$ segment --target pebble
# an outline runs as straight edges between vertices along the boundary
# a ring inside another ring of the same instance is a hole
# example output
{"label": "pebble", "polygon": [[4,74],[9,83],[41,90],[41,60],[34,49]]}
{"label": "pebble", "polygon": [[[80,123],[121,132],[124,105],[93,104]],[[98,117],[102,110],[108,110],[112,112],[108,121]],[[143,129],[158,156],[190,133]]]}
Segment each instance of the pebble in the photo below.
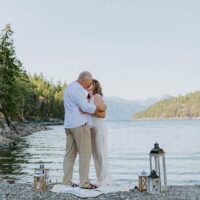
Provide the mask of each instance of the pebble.
{"label": "pebble", "polygon": [[[188,186],[182,185],[184,186],[168,186],[168,190],[167,192],[163,192],[159,194],[154,195],[146,193],[147,192],[139,192],[138,190],[132,189],[131,191],[127,192],[120,192],[105,194],[99,196],[94,198],[86,198],[89,200],[145,200],[200,200],[200,186],[198,185]],[[28,183],[20,184],[22,183],[16,183],[10,184],[4,180],[0,180],[0,200],[56,200],[75,200],[82,199],[82,198],[75,196],[71,194],[61,193],[54,193],[50,191],[54,184],[49,185],[47,190],[45,191],[39,192],[35,191],[33,185]]]}

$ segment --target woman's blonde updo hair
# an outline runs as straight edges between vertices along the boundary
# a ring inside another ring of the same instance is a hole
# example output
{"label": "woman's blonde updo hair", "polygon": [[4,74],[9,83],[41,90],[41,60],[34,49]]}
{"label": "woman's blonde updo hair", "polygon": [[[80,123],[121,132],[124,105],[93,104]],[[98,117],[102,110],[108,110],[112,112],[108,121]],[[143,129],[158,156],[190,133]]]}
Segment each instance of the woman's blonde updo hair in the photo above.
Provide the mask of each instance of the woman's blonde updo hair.
{"label": "woman's blonde updo hair", "polygon": [[101,85],[99,81],[95,79],[93,79],[92,82],[94,88],[93,93],[93,95],[97,94],[101,94],[99,95],[103,96]]}

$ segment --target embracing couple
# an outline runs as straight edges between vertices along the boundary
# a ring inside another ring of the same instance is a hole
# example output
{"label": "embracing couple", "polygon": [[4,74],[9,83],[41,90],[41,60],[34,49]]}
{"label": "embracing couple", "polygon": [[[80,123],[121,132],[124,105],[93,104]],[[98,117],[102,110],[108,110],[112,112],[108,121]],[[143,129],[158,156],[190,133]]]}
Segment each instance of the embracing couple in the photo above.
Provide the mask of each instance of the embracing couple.
{"label": "embracing couple", "polygon": [[[102,90],[100,84],[97,80],[93,79],[90,72],[85,71],[79,74],[78,80],[77,80],[68,85],[64,92],[64,96],[65,118],[64,125],[67,139],[66,144],[66,153],[65,153],[63,166],[64,174],[63,183],[70,186],[74,187],[79,186],[72,181],[73,168],[77,154],[79,154],[79,176],[80,180],[79,187],[86,189],[94,189],[100,186],[105,185],[109,185],[112,183],[112,179],[109,167],[108,154],[107,136],[107,132],[104,119],[105,116],[106,106],[103,101]],[[89,169],[90,165],[91,155],[93,156],[95,166],[97,181],[95,184],[92,184],[89,179]]]}

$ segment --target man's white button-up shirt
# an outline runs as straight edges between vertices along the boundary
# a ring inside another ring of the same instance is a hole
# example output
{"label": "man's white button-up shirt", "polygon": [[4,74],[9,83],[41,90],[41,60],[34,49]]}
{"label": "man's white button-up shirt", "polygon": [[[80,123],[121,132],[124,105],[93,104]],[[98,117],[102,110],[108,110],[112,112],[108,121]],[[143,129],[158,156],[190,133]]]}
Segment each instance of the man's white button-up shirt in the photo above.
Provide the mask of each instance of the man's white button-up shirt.
{"label": "man's white button-up shirt", "polygon": [[64,127],[67,128],[73,128],[78,127],[86,123],[88,123],[88,120],[89,118],[87,113],[92,114],[95,112],[96,108],[96,106],[92,104],[89,103],[86,96],[86,92],[84,88],[76,81],[75,81],[70,84],[67,87],[64,92],[64,100],[65,114]]}

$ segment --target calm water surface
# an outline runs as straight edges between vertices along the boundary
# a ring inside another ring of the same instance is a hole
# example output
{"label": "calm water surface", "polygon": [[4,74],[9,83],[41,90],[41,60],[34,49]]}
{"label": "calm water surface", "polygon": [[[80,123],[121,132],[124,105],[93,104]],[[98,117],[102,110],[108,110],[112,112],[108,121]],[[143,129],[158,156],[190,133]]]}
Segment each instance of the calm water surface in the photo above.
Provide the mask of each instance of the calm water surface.
{"label": "calm water surface", "polygon": [[[149,173],[149,153],[155,142],[159,143],[161,148],[163,148],[166,152],[167,177],[169,185],[180,184],[200,184],[200,120],[161,120],[159,121],[119,121],[107,122],[107,125],[109,137],[109,157],[111,165],[111,169],[115,183],[120,184],[122,183],[137,184],[137,178],[142,169],[145,169]],[[38,167],[41,160],[44,163],[46,168],[50,168],[50,176],[53,182],[61,182],[63,174],[62,167],[66,140],[63,126],[52,126],[53,130],[36,133],[23,139],[17,148],[11,151],[5,150],[0,152],[0,174],[2,174],[4,178],[13,178],[20,182],[32,182],[33,168]],[[90,178],[95,180],[95,174],[93,161],[91,161]],[[78,180],[78,158],[77,158],[74,170],[74,176],[75,180]]]}

